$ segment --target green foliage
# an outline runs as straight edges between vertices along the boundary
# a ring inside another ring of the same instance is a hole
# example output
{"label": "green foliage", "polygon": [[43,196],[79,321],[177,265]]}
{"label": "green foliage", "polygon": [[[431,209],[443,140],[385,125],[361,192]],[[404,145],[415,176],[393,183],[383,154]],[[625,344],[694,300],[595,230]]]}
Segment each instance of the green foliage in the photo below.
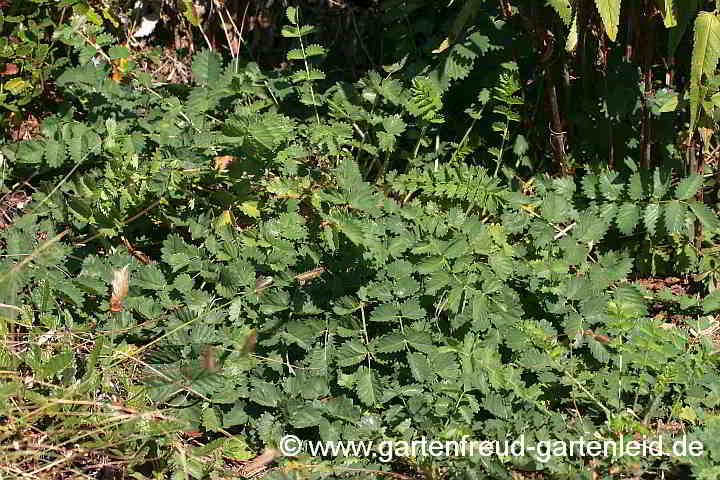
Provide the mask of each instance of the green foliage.
{"label": "green foliage", "polygon": [[57,5],[66,2],[44,1],[14,2],[0,13],[0,98],[0,128],[8,128],[8,111],[17,115],[30,106],[45,92],[49,78],[67,63],[67,58],[58,54],[58,47],[53,41],[52,36],[58,14],[65,5]]}
{"label": "green foliage", "polygon": [[690,198],[695,196],[702,183],[702,177],[696,174],[681,180],[677,185],[674,192],[674,199],[665,199],[670,191],[670,175],[663,176],[658,168],[653,173],[653,190],[643,188],[650,181],[649,176],[637,171],[633,172],[628,180],[624,180],[615,172],[607,172],[600,175],[591,174],[584,177],[582,181],[583,191],[609,220],[615,219],[615,223],[623,234],[632,234],[641,216],[644,218],[644,226],[652,237],[656,235],[659,225],[658,220],[663,216],[665,231],[669,233],[682,233],[685,238],[692,238],[691,229],[694,221],[702,222],[707,228],[709,238],[718,233],[718,223],[712,219],[713,215],[707,215],[699,204]]}
{"label": "green foliage", "polygon": [[[5,175],[19,182],[27,171],[37,171],[31,202],[0,231],[0,332],[18,340],[0,345],[1,370],[18,373],[1,386],[0,415],[10,420],[0,435],[2,446],[22,437],[29,423],[48,429],[61,446],[88,435],[94,448],[122,453],[132,476],[169,473],[181,479],[220,475],[225,457],[240,461],[279,444],[286,433],[311,441],[373,441],[375,457],[346,454],[276,460],[313,478],[352,465],[360,471],[442,471],[447,478],[513,478],[519,471],[566,479],[609,472],[638,477],[686,466],[698,477],[711,475],[717,461],[718,360],[711,333],[720,301],[714,284],[719,266],[714,248],[697,249],[697,227],[702,225],[704,246],[715,240],[720,226],[714,207],[700,199],[714,187],[700,172],[676,179],[669,168],[638,169],[630,159],[623,170],[595,169],[574,176],[517,175],[529,163],[532,134],[522,128],[533,101],[527,94],[521,61],[484,66],[501,48],[495,41],[510,28],[500,20],[484,33],[470,19],[481,21],[482,2],[467,2],[455,22],[449,40],[432,65],[402,75],[403,61],[382,75],[371,70],[354,82],[329,80],[323,70],[327,49],[309,41],[317,30],[301,22],[299,8],[288,7],[282,35],[296,43],[286,56],[287,70],[267,71],[236,58],[227,66],[218,52],[202,49],[191,58],[192,85],[160,84],[130,65],[121,81],[113,77],[117,61],[131,55],[87,15],[77,15],[55,35],[78,54],[78,65],[65,70],[54,83],[69,107],[44,119],[39,137],[1,147]],[[420,439],[504,441],[523,437],[527,446],[549,440],[663,438],[666,444],[681,437],[661,426],[674,424],[705,444],[705,457],[599,457],[592,463],[582,456],[416,456],[378,465],[380,442]],[[708,281],[681,289],[652,289],[635,278],[664,269]],[[610,37],[617,33],[620,2],[595,2]],[[32,456],[31,471],[66,461],[60,448]],[[575,20],[570,3],[552,2],[566,27]],[[202,432],[191,444],[186,433]],[[308,465],[326,468],[317,475]]]}
{"label": "green foliage", "polygon": [[441,165],[436,169],[414,169],[405,174],[396,176],[390,175],[387,180],[397,192],[408,197],[418,192],[423,199],[434,199],[451,202],[448,205],[466,206],[467,211],[475,211],[480,214],[497,213],[503,202],[503,198],[507,192],[500,184],[498,179],[490,176],[483,167],[471,167],[464,164],[457,166]]}
{"label": "green foliage", "polygon": [[[687,411],[712,421],[712,373],[694,374],[695,365],[714,362],[710,343],[694,344],[686,330],[666,329],[648,313],[654,297],[627,279],[634,266],[630,255],[614,250],[608,237],[614,220],[620,230],[633,230],[642,210],[655,212],[643,223],[653,237],[664,229],[685,236],[690,199],[700,186],[696,176],[683,180],[671,190],[669,178],[656,171],[651,190],[637,172],[627,180],[609,172],[586,177],[578,190],[571,179],[537,179],[537,194],[525,195],[507,188],[481,168],[441,166],[390,177],[393,192],[419,194],[402,206],[365,181],[353,160],[346,159],[327,171],[327,179],[297,198],[266,198],[259,222],[241,232],[212,221],[210,200],[201,210],[173,218],[173,233],[163,233],[156,264],[142,264],[121,251],[108,258],[87,251],[79,264],[61,243],[33,259],[35,268],[16,277],[17,293],[15,304],[47,309],[48,318],[72,318],[80,325],[96,321],[96,331],[111,344],[128,343],[133,351],[151,350],[141,392],[151,406],[161,407],[186,431],[242,428],[253,449],[277,445],[283,434],[293,433],[311,439],[402,440],[424,436],[451,440],[460,435],[500,441],[524,435],[528,444],[547,439],[614,438],[618,435],[661,435],[636,418],[670,421]],[[460,472],[482,470],[498,477],[517,467],[556,474],[584,470],[583,459],[562,456],[543,463],[535,458],[434,458]],[[72,350],[60,349],[51,361],[32,355],[22,360],[39,378],[72,382]],[[288,135],[301,127],[290,125],[266,137],[233,126],[228,132],[253,144],[251,152],[286,152]],[[129,290],[122,313],[108,312],[107,283],[112,270],[129,264]],[[11,254],[26,243],[13,237],[52,229],[50,218],[39,223],[29,215],[2,234]],[[195,455],[174,452],[167,467],[199,478]],[[688,313],[717,308],[711,301],[670,295],[662,299],[679,302]],[[643,468],[669,468],[674,459],[643,459]],[[217,354],[214,367],[204,360],[209,344]],[[571,406],[584,412],[582,423],[567,413]],[[246,354],[252,336],[257,335],[255,354]],[[45,212],[62,222],[62,208]],[[616,460],[619,469],[633,468],[625,458]],[[53,266],[65,261],[68,278]],[[32,213],[44,197],[39,194],[29,208]],[[370,469],[370,458],[352,460]],[[284,123],[275,115],[267,126]],[[192,109],[180,107],[192,121]]]}
{"label": "green foliage", "polygon": [[707,12],[700,12],[695,20],[693,54],[691,73],[690,98],[690,130],[693,131],[697,121],[700,104],[705,98],[705,94],[702,88],[701,83],[704,76],[713,76],[720,58],[720,21],[715,13]]}
{"label": "green foliage", "polygon": [[610,40],[614,41],[617,36],[620,18],[621,4],[621,0],[595,0],[596,7],[602,19],[602,21],[605,27],[605,31]]}

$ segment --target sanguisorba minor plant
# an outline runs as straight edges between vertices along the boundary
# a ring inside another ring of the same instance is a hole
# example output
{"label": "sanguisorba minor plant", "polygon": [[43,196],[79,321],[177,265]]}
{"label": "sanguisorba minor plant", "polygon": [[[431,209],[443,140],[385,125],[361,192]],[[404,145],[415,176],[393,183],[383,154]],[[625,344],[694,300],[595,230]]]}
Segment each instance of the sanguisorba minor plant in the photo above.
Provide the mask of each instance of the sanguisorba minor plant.
{"label": "sanguisorba minor plant", "polygon": [[[676,244],[690,259],[695,224],[702,224],[709,239],[718,233],[716,213],[695,199],[704,179],[696,174],[675,183],[661,171],[628,167],[628,175],[607,171],[575,178],[538,176],[526,182],[508,183],[472,161],[459,143],[423,138],[442,124],[443,83],[431,74],[405,81],[373,73],[354,84],[325,84],[314,62],[322,59],[322,48],[305,42],[311,31],[300,23],[297,10],[289,9],[286,34],[303,43],[287,57],[298,69],[267,74],[253,64],[224,63],[219,55],[206,49],[193,57],[194,86],[157,85],[140,72],[121,82],[111,77],[109,64],[92,62],[67,70],[56,82],[73,107],[44,121],[41,138],[2,147],[11,175],[40,171],[27,213],[0,232],[1,303],[17,307],[1,326],[34,345],[26,351],[2,350],[11,367],[43,381],[23,389],[17,376],[7,395],[33,412],[44,401],[74,392],[71,403],[55,401],[55,413],[81,408],[84,394],[99,403],[121,397],[123,407],[159,410],[156,417],[136,415],[117,432],[133,431],[143,455],[160,457],[155,467],[198,479],[221,467],[221,454],[242,458],[280,444],[289,433],[307,441],[373,441],[375,457],[342,453],[281,459],[270,477],[325,476],[328,470],[417,471],[454,478],[511,478],[519,472],[541,472],[551,478],[691,472],[699,478],[715,476],[719,460],[717,348],[709,332],[720,304],[716,293],[703,298],[688,291],[652,291],[632,277],[642,260],[640,242]],[[382,442],[459,441],[463,438],[558,447],[552,453],[448,455],[398,454],[391,459],[379,449]],[[663,441],[662,455],[583,455],[560,450],[575,441],[627,442],[631,440]],[[85,336],[94,347],[82,350],[47,335],[64,329]],[[506,76],[507,125],[491,133],[493,141],[514,122],[512,66]],[[207,443],[190,447],[167,432],[202,432]],[[700,442],[703,454],[694,457],[673,449],[674,442]],[[361,171],[354,156],[384,154]],[[413,168],[384,175],[402,156]],[[106,375],[123,362],[126,375],[113,383]],[[382,178],[383,188],[365,178]]]}

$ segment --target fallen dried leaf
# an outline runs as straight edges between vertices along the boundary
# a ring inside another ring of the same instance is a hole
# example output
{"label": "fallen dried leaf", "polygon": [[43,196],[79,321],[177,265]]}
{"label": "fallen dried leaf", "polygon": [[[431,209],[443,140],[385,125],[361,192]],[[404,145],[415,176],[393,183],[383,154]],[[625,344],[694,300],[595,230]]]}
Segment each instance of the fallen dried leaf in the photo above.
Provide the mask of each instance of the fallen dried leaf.
{"label": "fallen dried leaf", "polygon": [[124,312],[124,307],[123,302],[128,293],[129,283],[128,266],[126,266],[121,269],[113,271],[114,277],[112,283],[112,293],[110,303],[110,311],[115,313]]}
{"label": "fallen dried leaf", "polygon": [[229,155],[225,155],[221,156],[214,157],[214,164],[216,170],[221,171],[226,170],[228,166],[232,163],[237,160],[237,157]]}
{"label": "fallen dried leaf", "polygon": [[10,75],[17,74],[19,71],[19,67],[15,64],[9,63],[11,64],[6,64],[4,70],[0,72],[0,75]]}

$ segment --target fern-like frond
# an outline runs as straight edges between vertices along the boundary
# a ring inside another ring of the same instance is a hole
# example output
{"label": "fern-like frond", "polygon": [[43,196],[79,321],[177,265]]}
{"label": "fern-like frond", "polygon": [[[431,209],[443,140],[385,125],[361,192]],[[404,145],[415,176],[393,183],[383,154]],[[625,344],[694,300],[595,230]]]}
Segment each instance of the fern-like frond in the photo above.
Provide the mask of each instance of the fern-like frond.
{"label": "fern-like frond", "polygon": [[503,196],[508,190],[501,185],[499,179],[489,175],[486,168],[462,164],[457,166],[449,165],[442,165],[435,169],[415,169],[405,174],[395,177],[393,188],[401,193],[406,194],[419,191],[422,197],[427,200],[448,201],[452,204],[461,203],[484,212],[492,213],[497,212],[499,208],[504,202]]}

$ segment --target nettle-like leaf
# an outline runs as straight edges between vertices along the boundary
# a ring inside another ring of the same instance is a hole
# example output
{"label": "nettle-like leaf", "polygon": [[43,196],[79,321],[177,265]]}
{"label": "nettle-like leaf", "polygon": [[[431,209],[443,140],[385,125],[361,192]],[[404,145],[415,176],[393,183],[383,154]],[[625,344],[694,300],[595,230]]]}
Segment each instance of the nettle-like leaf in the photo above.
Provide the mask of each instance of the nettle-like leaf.
{"label": "nettle-like leaf", "polygon": [[[0,231],[0,317],[21,316],[24,324],[59,331],[65,325],[104,322],[97,330],[114,332],[95,362],[148,336],[159,353],[151,365],[164,373],[145,381],[151,400],[160,401],[188,428],[213,431],[240,425],[254,443],[274,446],[287,430],[328,439],[472,435],[500,439],[522,434],[571,436],[608,432],[597,403],[614,414],[642,417],[659,393],[651,387],[663,383],[657,366],[672,366],[673,397],[701,412],[704,402],[715,402],[708,377],[681,374],[705,364],[695,354],[710,352],[701,341],[690,350],[676,329],[660,329],[649,315],[660,295],[627,283],[635,264],[633,245],[610,230],[613,221],[621,235],[632,235],[641,223],[651,236],[672,234],[671,241],[688,240],[690,222],[697,217],[707,232],[718,233],[720,222],[713,209],[696,200],[703,178],[695,174],[672,187],[672,175],[630,167],[630,176],[601,172],[578,179],[537,176],[531,183],[496,177],[451,151],[487,150],[486,146],[449,144],[430,122],[441,121],[448,79],[425,73],[408,89],[400,81],[371,71],[355,85],[343,84],[328,92],[312,90],[302,60],[325,52],[314,44],[290,52],[299,73],[274,72],[271,79],[251,63],[234,75],[213,52],[200,52],[193,63],[193,76],[200,87],[192,89],[106,84],[107,68],[65,75],[61,87],[78,92],[75,104],[96,121],[50,120],[44,138],[4,149],[14,164],[59,166],[79,158],[106,167],[69,181],[52,198],[36,192],[44,206]],[[45,208],[63,228],[102,217],[102,234],[114,228],[100,249],[53,245],[33,252],[31,268],[14,273],[45,233],[54,231]],[[494,87],[468,97],[496,109],[498,131],[522,118],[523,82],[512,66]],[[54,343],[54,333],[35,342],[26,364],[40,375],[66,378],[82,358],[68,357],[72,350]],[[450,49],[445,76],[461,79],[491,47],[489,39],[476,31]],[[668,288],[663,299],[696,323],[698,307],[710,312],[719,308],[718,295],[680,300]],[[379,152],[405,173],[365,181]],[[183,450],[177,474],[203,476],[198,451]],[[571,474],[587,466],[581,460],[558,456],[547,468]],[[578,25],[568,0],[548,0],[566,24]],[[310,31],[299,25],[299,10],[290,8],[285,33],[298,38]],[[489,459],[480,475],[505,477],[508,462]],[[110,292],[108,281],[128,264],[127,290]],[[236,159],[220,173],[206,168],[219,155]],[[619,1],[598,1],[605,25]],[[96,312],[114,301],[121,297],[126,311]],[[577,410],[589,413],[581,426],[566,415]],[[526,141],[510,140],[519,156],[527,154]],[[666,239],[660,239],[652,257],[665,255]],[[85,251],[116,253],[105,262]],[[452,459],[451,472],[462,469],[466,459]],[[134,255],[130,257],[117,242],[121,234]],[[399,151],[398,146],[419,146],[414,154]],[[363,151],[358,134],[375,145]],[[60,193],[73,197],[72,202],[55,202]],[[672,3],[661,1],[667,18]],[[0,359],[17,360],[0,349]],[[159,197],[164,202],[145,211]]]}
{"label": "nettle-like leaf", "polygon": [[294,83],[298,83],[306,81],[309,82],[323,80],[327,77],[323,71],[316,68],[310,68],[306,70],[299,70],[292,74],[292,79]]}
{"label": "nettle-like leaf", "polygon": [[367,347],[362,343],[356,340],[350,340],[342,345],[338,350],[338,365],[344,367],[354,365],[364,361],[369,353]]}
{"label": "nettle-like leaf", "polygon": [[286,12],[286,16],[288,20],[291,24],[296,25],[299,23],[299,9],[296,7],[287,7]]}
{"label": "nettle-like leaf", "polygon": [[567,177],[561,178],[553,179],[553,186],[556,192],[565,198],[571,200],[576,191],[576,185],[574,179]]}
{"label": "nettle-like leaf", "polygon": [[45,144],[45,160],[50,168],[56,168],[60,166],[65,162],[66,158],[66,148],[65,144],[53,139],[48,139]]}
{"label": "nettle-like leaf", "polygon": [[703,299],[702,305],[704,313],[708,313],[720,310],[720,289],[714,291],[709,295]]}
{"label": "nettle-like leaf", "polygon": [[[658,7],[663,17],[664,24],[666,28],[671,28],[677,26],[678,20],[677,21],[676,11],[677,9],[675,3],[678,0],[657,0]],[[684,4],[681,8],[687,8]]]}
{"label": "nettle-like leaf", "polygon": [[281,36],[288,38],[300,38],[312,33],[316,30],[314,26],[309,25],[305,25],[301,26],[294,25],[292,26],[284,26],[281,31]]}
{"label": "nettle-like leaf", "polygon": [[577,236],[578,240],[584,243],[598,243],[605,235],[609,228],[611,219],[607,218],[603,218],[595,212],[591,211],[583,213],[578,220],[575,235]]}
{"label": "nettle-like leaf", "polygon": [[396,177],[392,183],[395,190],[405,194],[420,190],[425,198],[447,199],[464,202],[472,207],[485,212],[496,213],[504,202],[505,197],[508,192],[506,188],[502,186],[498,178],[491,177],[485,168],[462,164],[458,166],[450,165],[443,165],[438,168],[414,169],[405,174]]}
{"label": "nettle-like leaf", "polygon": [[704,99],[705,90],[702,84],[704,77],[710,78],[714,76],[720,56],[720,19],[715,12],[700,12],[695,21],[693,48],[691,63],[690,86],[690,131],[693,131],[697,123],[701,103]]}
{"label": "nettle-like leaf", "polygon": [[253,122],[248,123],[247,128],[248,135],[267,149],[272,150],[284,143],[291,141],[294,137],[296,129],[295,123],[292,119],[281,114],[271,112],[267,112]]}
{"label": "nettle-like leaf", "polygon": [[440,112],[443,106],[442,97],[442,89],[437,80],[426,76],[422,77],[418,76],[413,78],[411,92],[411,96],[408,98],[406,106],[408,110],[412,115],[431,122],[441,122],[441,117]]}
{"label": "nettle-like leaf", "polygon": [[450,80],[454,80],[466,78],[472,70],[475,58],[477,58],[477,54],[473,50],[462,44],[456,44],[452,49],[446,59],[444,69],[444,73]]}
{"label": "nettle-like leaf", "polygon": [[392,353],[402,351],[405,347],[405,339],[403,335],[399,334],[387,334],[373,340],[373,350],[378,353]]}
{"label": "nettle-like leaf", "polygon": [[305,54],[303,53],[302,49],[296,48],[297,49],[292,49],[287,52],[286,56],[287,60],[291,61],[294,60],[302,60],[305,58]]}
{"label": "nettle-like leaf", "polygon": [[593,356],[597,360],[602,363],[606,363],[609,361],[610,357],[609,353],[604,345],[593,337],[587,339],[587,343]]}
{"label": "nettle-like leaf", "polygon": [[329,124],[322,124],[313,127],[310,133],[310,140],[314,143],[322,146],[326,149],[328,154],[333,155],[339,155],[341,147],[350,143],[353,132],[352,127],[349,123],[333,121]]}
{"label": "nettle-like leaf", "polygon": [[406,357],[413,377],[420,383],[424,383],[431,380],[435,375],[432,368],[431,368],[427,358],[423,353],[408,352]]}
{"label": "nettle-like leaf", "polygon": [[381,150],[386,151],[390,151],[394,150],[396,140],[405,130],[407,126],[406,124],[399,115],[394,115],[394,116],[383,118],[382,123],[385,132],[378,132],[379,145]]}
{"label": "nettle-like leaf", "polygon": [[620,16],[621,4],[621,0],[595,0],[595,4],[600,15],[607,34],[610,40],[615,41],[618,31]]}
{"label": "nettle-like leaf", "polygon": [[546,3],[554,9],[562,20],[565,25],[569,27],[572,21],[572,6],[570,0],[546,0]]}

